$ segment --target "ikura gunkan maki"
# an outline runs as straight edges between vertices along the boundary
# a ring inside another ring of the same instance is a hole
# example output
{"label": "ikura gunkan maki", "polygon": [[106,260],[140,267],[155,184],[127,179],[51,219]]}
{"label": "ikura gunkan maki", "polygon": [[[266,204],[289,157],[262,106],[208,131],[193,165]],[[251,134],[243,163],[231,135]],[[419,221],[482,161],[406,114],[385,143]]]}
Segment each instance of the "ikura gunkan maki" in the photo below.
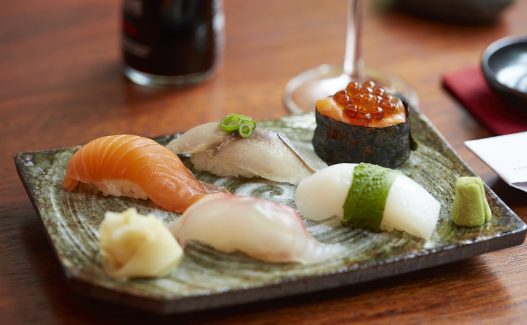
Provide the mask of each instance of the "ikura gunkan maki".
{"label": "ikura gunkan maki", "polygon": [[399,98],[388,93],[385,89],[378,86],[373,81],[368,81],[361,84],[355,81],[351,81],[346,88],[337,92],[332,96],[316,101],[316,118],[317,126],[314,133],[313,144],[317,155],[329,164],[366,162],[391,168],[399,166],[409,157],[411,147],[408,109]]}

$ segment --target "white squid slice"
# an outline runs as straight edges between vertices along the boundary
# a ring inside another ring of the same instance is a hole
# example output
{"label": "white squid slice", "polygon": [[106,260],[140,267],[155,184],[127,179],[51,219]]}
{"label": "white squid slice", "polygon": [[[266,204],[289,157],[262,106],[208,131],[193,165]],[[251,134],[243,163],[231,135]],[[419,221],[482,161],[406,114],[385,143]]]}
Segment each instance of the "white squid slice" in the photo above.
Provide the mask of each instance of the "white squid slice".
{"label": "white squid slice", "polygon": [[[380,226],[381,230],[400,230],[421,238],[430,239],[440,214],[440,204],[436,199],[417,183],[401,173],[393,182],[387,197],[383,214],[383,218]],[[330,166],[316,173],[302,181],[298,186],[295,195],[295,202],[301,214],[306,218],[319,221],[336,216],[342,220],[344,214],[343,207],[350,188],[353,182],[353,170],[357,164],[342,163]]]}

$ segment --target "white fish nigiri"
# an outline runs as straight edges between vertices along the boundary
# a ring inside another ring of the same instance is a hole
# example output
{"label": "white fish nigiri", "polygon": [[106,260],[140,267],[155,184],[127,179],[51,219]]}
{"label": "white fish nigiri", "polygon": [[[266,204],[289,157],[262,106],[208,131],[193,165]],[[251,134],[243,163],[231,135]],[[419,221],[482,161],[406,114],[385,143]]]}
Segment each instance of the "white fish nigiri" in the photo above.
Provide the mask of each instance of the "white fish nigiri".
{"label": "white fish nigiri", "polygon": [[313,173],[305,164],[280,138],[276,132],[263,128],[257,127],[249,138],[240,137],[233,133],[227,133],[221,130],[218,121],[195,126],[166,146],[176,154],[191,154],[191,161],[197,170],[207,171],[220,176],[262,177],[277,182],[286,182],[294,184]]}
{"label": "white fish nigiri", "polygon": [[210,246],[220,251],[228,253],[239,251],[259,260],[278,263],[283,262],[295,262],[306,264],[319,262],[335,256],[342,248],[338,245],[323,244],[317,241],[310,235],[297,213],[290,207],[271,201],[249,197],[238,196],[222,193],[208,195],[201,199],[186,210],[184,214],[171,224],[169,228],[178,241],[183,247],[190,241],[196,241]]}
{"label": "white fish nigiri", "polygon": [[[401,173],[397,173],[393,180],[387,194],[382,215],[382,220],[380,224],[380,230],[400,230],[421,238],[429,239],[433,232],[439,217],[440,203],[421,186]],[[354,170],[357,164],[342,163],[330,166],[305,179],[298,185],[295,195],[295,202],[301,214],[308,219],[317,220],[323,220],[335,216],[341,219],[345,219],[344,208],[351,187],[354,181]],[[364,184],[365,193],[370,188],[372,184]]]}

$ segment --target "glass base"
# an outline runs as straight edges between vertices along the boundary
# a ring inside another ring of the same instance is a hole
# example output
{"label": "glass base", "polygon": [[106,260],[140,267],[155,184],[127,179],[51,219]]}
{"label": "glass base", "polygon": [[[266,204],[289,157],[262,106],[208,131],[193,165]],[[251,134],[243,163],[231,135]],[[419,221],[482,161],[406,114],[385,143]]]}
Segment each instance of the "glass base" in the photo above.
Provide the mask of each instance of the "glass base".
{"label": "glass base", "polygon": [[209,71],[201,73],[196,73],[180,76],[169,76],[155,75],[139,71],[135,69],[125,65],[124,69],[124,73],[127,78],[136,84],[143,86],[162,88],[177,87],[181,87],[193,85],[206,80],[210,78],[213,72],[214,71]]}
{"label": "glass base", "polygon": [[[303,72],[296,76],[288,82],[285,88],[284,101],[285,106],[290,112],[295,114],[313,111],[317,100],[332,95],[337,91],[344,88],[352,79],[343,73],[342,68],[328,64],[324,64],[314,68]],[[371,80],[388,89],[390,92],[402,95],[412,106],[417,107],[418,103],[418,98],[414,88],[396,76],[387,74],[366,68],[365,71],[365,80]]]}

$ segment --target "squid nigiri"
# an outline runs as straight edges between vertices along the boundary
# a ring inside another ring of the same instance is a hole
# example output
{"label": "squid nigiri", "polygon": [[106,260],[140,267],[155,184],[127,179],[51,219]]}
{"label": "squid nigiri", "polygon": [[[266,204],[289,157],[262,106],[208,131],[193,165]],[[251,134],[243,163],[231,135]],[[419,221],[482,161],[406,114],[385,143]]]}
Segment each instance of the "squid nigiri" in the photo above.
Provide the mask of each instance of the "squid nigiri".
{"label": "squid nigiri", "polygon": [[302,179],[312,174],[312,170],[286,145],[278,133],[264,128],[257,127],[250,137],[244,138],[233,133],[229,134],[221,130],[218,122],[212,122],[197,126],[187,131],[183,135],[169,143],[167,147],[177,154],[191,154],[191,161],[197,170],[207,171],[219,176],[260,177],[274,181],[296,184]]}
{"label": "squid nigiri", "polygon": [[64,190],[73,191],[80,182],[92,184],[105,195],[124,196],[140,199],[150,199],[168,211],[182,212],[188,207],[206,194],[210,192],[183,164],[177,156],[165,147],[150,139],[133,135],[116,135],[103,137],[93,140],[85,145],[74,154],[69,162],[63,182]]}
{"label": "squid nigiri", "polygon": [[323,244],[314,239],[307,230],[296,212],[290,207],[271,201],[250,197],[237,196],[223,193],[219,193],[206,196],[188,208],[184,214],[171,224],[169,228],[183,248],[189,241],[197,241],[210,246],[220,251],[228,253],[239,251],[259,260],[276,263],[287,262],[296,262],[305,264],[319,262],[335,256],[341,249],[340,245]]}
{"label": "squid nigiri", "polygon": [[440,203],[430,194],[418,184],[398,171],[369,164],[359,164],[341,163],[326,168],[305,179],[298,185],[295,195],[295,202],[301,214],[308,219],[317,220],[322,220],[335,216],[339,218],[346,224],[376,230],[400,230],[421,238],[430,239],[440,214]]}

